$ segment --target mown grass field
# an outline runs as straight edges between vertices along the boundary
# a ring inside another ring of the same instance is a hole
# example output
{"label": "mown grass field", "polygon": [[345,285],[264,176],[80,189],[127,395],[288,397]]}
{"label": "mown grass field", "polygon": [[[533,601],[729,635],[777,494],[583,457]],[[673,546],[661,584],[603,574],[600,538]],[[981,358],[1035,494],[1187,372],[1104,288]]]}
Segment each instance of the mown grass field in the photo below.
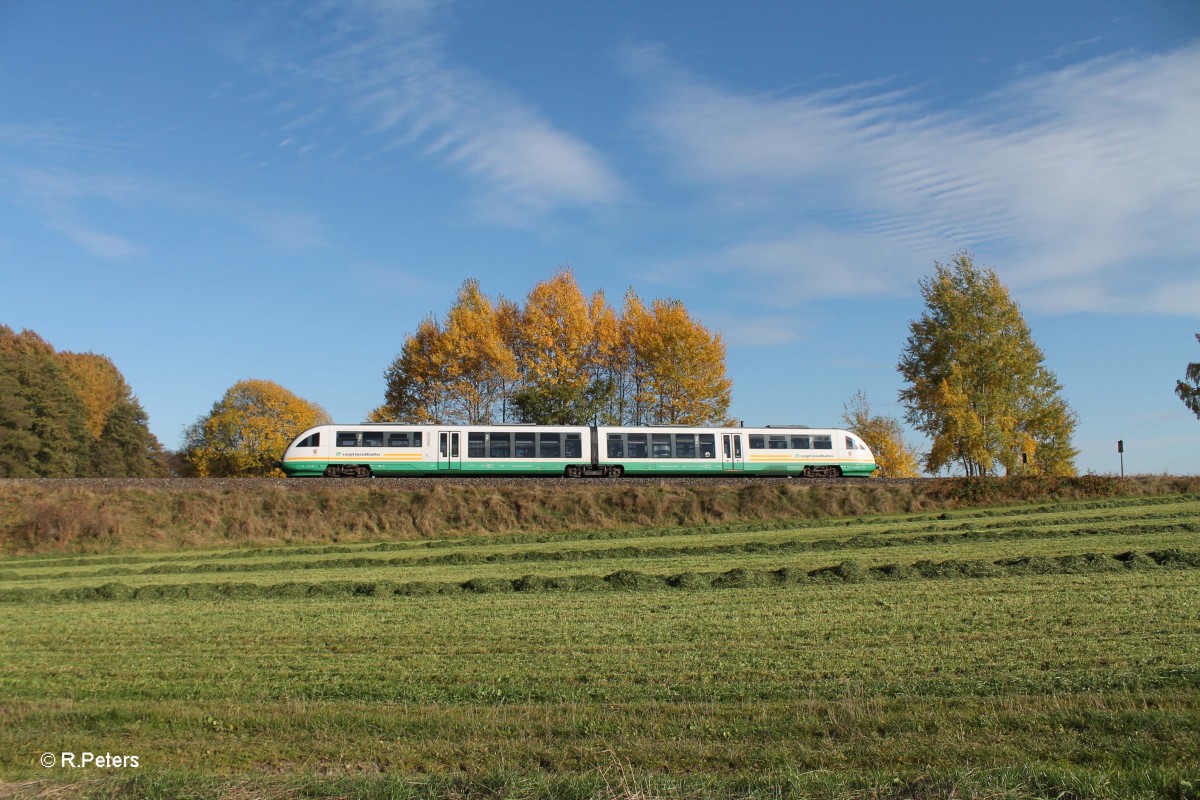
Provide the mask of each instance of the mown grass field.
{"label": "mown grass field", "polygon": [[[0,794],[34,797],[997,797],[1200,798],[1200,494],[1167,494],[836,518],[660,528],[209,549],[22,555],[0,559]],[[138,755],[138,768],[74,769],[38,764],[43,752]]]}

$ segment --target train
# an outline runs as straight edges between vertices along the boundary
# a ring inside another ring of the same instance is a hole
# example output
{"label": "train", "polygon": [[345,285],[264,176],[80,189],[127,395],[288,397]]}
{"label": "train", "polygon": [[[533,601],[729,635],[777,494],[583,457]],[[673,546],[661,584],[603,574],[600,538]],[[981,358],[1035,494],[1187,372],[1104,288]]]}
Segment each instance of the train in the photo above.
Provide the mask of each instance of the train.
{"label": "train", "polygon": [[790,425],[747,428],[676,426],[426,425],[364,423],[314,426],[295,438],[282,456],[279,466],[288,477],[398,477],[422,475],[468,475],[565,477],[678,476],[794,476],[813,477],[870,476],[877,468],[873,453],[860,437],[848,430]]}

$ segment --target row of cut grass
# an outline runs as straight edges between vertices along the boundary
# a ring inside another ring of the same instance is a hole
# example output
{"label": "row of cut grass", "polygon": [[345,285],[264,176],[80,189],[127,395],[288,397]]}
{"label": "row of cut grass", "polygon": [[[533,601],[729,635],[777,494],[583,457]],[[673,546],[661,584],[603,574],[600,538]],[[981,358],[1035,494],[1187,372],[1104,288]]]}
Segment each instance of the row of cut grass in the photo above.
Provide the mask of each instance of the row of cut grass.
{"label": "row of cut grass", "polygon": [[320,581],[465,581],[470,579],[515,578],[526,574],[587,575],[625,570],[665,574],[702,570],[787,568],[809,570],[848,559],[868,566],[945,559],[997,560],[1013,553],[1030,557],[1052,557],[1083,553],[1117,553],[1123,548],[1146,551],[1191,547],[1200,528],[1200,504],[1182,499],[1164,512],[1159,505],[1140,514],[1135,503],[1098,528],[1093,517],[1074,515],[1075,523],[1065,521],[1062,514],[1026,519],[1020,527],[998,526],[980,517],[968,522],[952,519],[910,525],[894,519],[773,531],[731,532],[714,531],[674,536],[629,534],[625,540],[546,542],[514,543],[405,553],[400,555],[300,554],[295,558],[263,557],[250,554],[242,560],[179,561],[87,569],[83,564],[70,570],[6,570],[0,583],[0,593],[6,588],[71,589],[116,582],[130,588],[203,582],[269,584]]}
{"label": "row of cut grass", "polygon": [[1194,516],[1182,513],[1164,517],[1150,515],[1103,520],[1080,520],[1069,522],[1055,519],[1021,525],[969,525],[913,527],[877,524],[855,524],[850,536],[846,525],[761,532],[725,532],[649,537],[630,534],[619,542],[553,543],[537,542],[476,547],[382,555],[378,551],[267,557],[256,553],[243,553],[238,559],[225,555],[217,559],[162,560],[157,562],[115,566],[80,564],[70,569],[38,567],[0,572],[0,582],[145,575],[217,573],[371,567],[412,567],[465,564],[541,562],[623,558],[658,558],[729,553],[740,549],[746,553],[771,551],[785,553],[800,551],[824,552],[928,544],[960,545],[969,539],[978,542],[1145,533],[1189,533],[1200,528],[1200,507]]}

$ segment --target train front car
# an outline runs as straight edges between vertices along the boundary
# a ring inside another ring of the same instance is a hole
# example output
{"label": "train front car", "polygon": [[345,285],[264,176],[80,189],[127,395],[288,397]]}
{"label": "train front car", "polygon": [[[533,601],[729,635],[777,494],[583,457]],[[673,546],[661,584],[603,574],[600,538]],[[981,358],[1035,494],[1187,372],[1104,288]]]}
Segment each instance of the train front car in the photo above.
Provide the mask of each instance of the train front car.
{"label": "train front car", "polygon": [[[286,450],[280,466],[289,477],[319,476],[360,478],[431,474],[450,467],[450,455],[445,453],[446,433],[439,439],[437,427],[383,423],[361,423],[322,426],[305,431]],[[441,440],[444,457],[439,457],[436,447]],[[454,456],[458,450],[458,439],[454,438]]]}
{"label": "train front car", "polygon": [[875,473],[878,468],[874,455],[865,442],[854,433],[846,431],[837,431],[842,436],[846,449],[841,469],[844,475],[859,477],[869,477]]}
{"label": "train front car", "polygon": [[867,477],[873,474],[877,467],[873,454],[863,441],[855,434],[841,429],[816,429],[797,426],[768,426],[760,429],[746,429],[746,471],[765,475],[782,474],[810,477]]}
{"label": "train front car", "polygon": [[319,477],[324,475],[329,460],[327,455],[331,429],[327,426],[319,426],[303,431],[285,450],[279,465],[287,477]]}

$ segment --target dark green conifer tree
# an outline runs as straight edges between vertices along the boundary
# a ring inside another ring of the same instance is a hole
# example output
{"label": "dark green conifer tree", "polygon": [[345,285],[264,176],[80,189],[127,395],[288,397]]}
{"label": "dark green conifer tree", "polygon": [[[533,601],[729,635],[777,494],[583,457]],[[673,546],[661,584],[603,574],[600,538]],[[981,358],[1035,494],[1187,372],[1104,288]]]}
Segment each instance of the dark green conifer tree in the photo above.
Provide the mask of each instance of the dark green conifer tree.
{"label": "dark green conifer tree", "polygon": [[75,477],[89,474],[92,466],[90,438],[85,428],[85,412],[83,404],[68,383],[64,369],[55,357],[54,349],[31,330],[16,334],[6,326],[0,325],[0,352],[5,356],[2,365],[12,394],[0,426],[14,432],[5,459],[19,473],[40,477]]}

